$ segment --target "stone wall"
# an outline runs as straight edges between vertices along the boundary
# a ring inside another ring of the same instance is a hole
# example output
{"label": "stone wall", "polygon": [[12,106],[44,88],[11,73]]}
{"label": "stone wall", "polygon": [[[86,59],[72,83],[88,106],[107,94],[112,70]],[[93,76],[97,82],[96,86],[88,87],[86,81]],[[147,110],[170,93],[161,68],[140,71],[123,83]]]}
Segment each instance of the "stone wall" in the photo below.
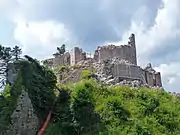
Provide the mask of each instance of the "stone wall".
{"label": "stone wall", "polygon": [[132,81],[131,82],[135,80],[139,81],[142,85],[146,86],[155,87],[162,87],[161,78],[161,77],[160,73],[155,71],[151,66],[151,64],[147,64],[149,65],[144,69],[143,69],[139,66],[132,64],[127,61],[126,61],[119,59],[116,58],[112,59],[108,59],[103,61],[103,64],[99,64],[103,67],[103,72],[100,71],[102,70],[98,70],[98,73],[103,74],[103,76],[109,78],[109,77],[114,80],[115,80],[115,83],[123,82],[124,80],[128,81]]}
{"label": "stone wall", "polygon": [[162,87],[161,76],[160,72],[156,72],[152,67],[151,63],[148,63],[146,67],[144,69],[146,80],[146,81],[148,85],[153,87],[154,86]]}
{"label": "stone wall", "polygon": [[11,117],[12,120],[11,121],[12,124],[10,125],[8,130],[6,134],[7,135],[36,135],[37,132],[39,127],[38,126],[39,123],[38,120],[37,116],[34,113],[33,107],[30,99],[27,92],[24,90],[22,90],[22,92],[18,100],[17,106],[13,113]]}
{"label": "stone wall", "polygon": [[160,87],[162,87],[161,75],[160,72],[157,72],[155,75],[156,85]]}
{"label": "stone wall", "polygon": [[70,65],[70,54],[67,52],[63,55],[58,56],[53,59],[53,67],[65,65]]}
{"label": "stone wall", "polygon": [[70,56],[71,60],[70,61],[70,65],[72,65],[72,66],[78,63],[79,61],[87,59],[86,58],[86,53],[82,51],[83,50],[77,47],[74,47],[70,52]]}
{"label": "stone wall", "polygon": [[146,71],[145,70],[147,84],[150,86],[154,86],[155,85],[154,82],[154,78],[153,73]]}
{"label": "stone wall", "polygon": [[122,45],[118,46],[114,45],[110,45],[98,47],[96,51],[95,49],[95,55],[94,53],[95,60],[103,61],[103,60],[115,58],[115,57],[118,58],[126,60],[135,65],[137,65],[136,51],[135,38],[134,34],[133,33],[130,37],[127,45]]}
{"label": "stone wall", "polygon": [[120,80],[118,81],[127,80],[140,80],[144,83],[145,83],[145,79],[143,70],[138,66],[134,65],[122,64],[115,64],[114,67],[113,72],[113,76],[115,77],[119,77]]}
{"label": "stone wall", "polygon": [[107,45],[109,46],[104,46],[99,49],[99,60],[101,61],[103,60],[115,58],[115,57],[118,58],[126,60],[132,63],[132,64],[136,64],[136,62],[134,60],[134,54],[133,56],[135,49],[128,45],[114,46],[116,45]]}
{"label": "stone wall", "polygon": [[58,56],[53,59],[53,67],[64,65],[64,56],[62,55],[63,56]]}

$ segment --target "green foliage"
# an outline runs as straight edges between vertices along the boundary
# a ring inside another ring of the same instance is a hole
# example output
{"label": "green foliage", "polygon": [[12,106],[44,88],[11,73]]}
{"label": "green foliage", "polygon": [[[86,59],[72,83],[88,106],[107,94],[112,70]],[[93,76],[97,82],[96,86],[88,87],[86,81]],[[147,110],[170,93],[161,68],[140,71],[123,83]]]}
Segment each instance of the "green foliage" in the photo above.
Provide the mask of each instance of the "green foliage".
{"label": "green foliage", "polygon": [[71,68],[75,69],[79,69],[83,66],[79,65],[74,65],[72,66],[71,67]]}
{"label": "green foliage", "polygon": [[58,66],[56,67],[52,70],[56,73],[66,72],[64,71],[67,70],[68,70],[68,66]]}
{"label": "green foliage", "polygon": [[92,77],[92,72],[89,70],[83,70],[82,73],[82,79],[88,79]]}
{"label": "green foliage", "polygon": [[0,93],[3,97],[7,98],[10,97],[10,90],[11,88],[9,84],[6,84],[6,85],[3,91],[1,92]]}
{"label": "green foliage", "polygon": [[[5,82],[1,87],[5,85],[7,82],[7,75],[9,68],[8,70],[8,65],[10,62],[14,62],[19,59],[19,55],[21,54],[21,49],[17,46],[16,45],[13,49],[10,47],[5,47],[1,45],[0,46],[0,59],[1,63],[0,68],[0,73],[1,79],[0,77],[0,82]],[[13,56],[15,56],[15,60],[14,61]]]}
{"label": "green foliage", "polygon": [[61,89],[61,91],[59,95],[59,97],[55,106],[54,112],[54,116],[52,121],[51,122],[48,126],[46,132],[45,130],[45,135],[48,135],[50,133],[52,135],[69,135],[73,133],[74,131],[74,130],[73,126],[71,122],[72,122],[72,115],[70,109],[70,96],[67,90],[65,89]]}
{"label": "green foliage", "polygon": [[94,111],[94,104],[93,104],[95,99],[94,98],[93,93],[94,87],[91,83],[90,81],[81,81],[81,83],[75,85],[74,87],[74,91],[72,92],[71,105],[71,109],[73,116],[73,124],[75,128],[76,134],[80,134],[91,133],[97,132],[99,129],[99,121],[100,119],[98,115]]}
{"label": "green foliage", "polygon": [[0,59],[4,61],[6,63],[8,63],[11,59],[12,58],[11,49],[10,47],[5,47],[1,45],[0,46]]}
{"label": "green foliage", "polygon": [[14,57],[16,61],[20,59],[20,55],[22,54],[22,51],[20,47],[19,46],[15,46],[14,48],[13,46],[12,52],[11,50],[12,54],[13,58]]}
{"label": "green foliage", "polygon": [[22,81],[21,74],[20,71],[14,83],[11,87],[7,84],[5,87],[5,88],[2,93],[2,95],[5,97],[1,100],[0,101],[0,129],[1,133],[7,129],[9,124],[10,124],[11,120],[11,116],[13,112],[16,107],[18,98],[21,93],[22,89]]}
{"label": "green foliage", "polygon": [[[162,90],[156,90],[145,88],[136,88],[132,89],[125,86],[116,86],[108,87],[101,84],[92,79],[92,72],[89,70],[83,70],[82,75],[83,80],[77,83],[68,85],[60,85],[60,91],[53,112],[53,116],[45,132],[45,135],[112,135],[116,134],[127,135],[180,135],[180,99],[173,96]],[[40,122],[44,122],[49,110],[53,103],[55,98],[55,92],[57,95],[56,86],[56,77],[50,69],[40,65],[38,61],[26,55],[27,61],[19,61],[16,68],[20,69],[17,78],[12,86],[8,85],[7,84],[2,94],[4,98],[0,99],[0,131],[5,131],[10,123],[10,117],[17,103],[17,100],[21,92],[23,86],[28,93]],[[55,68],[55,72],[65,72],[66,68],[65,66]]]}
{"label": "green foliage", "polygon": [[1,45],[0,46],[0,59],[1,63],[0,68],[0,74],[1,76],[0,81],[1,81],[5,82],[8,69],[8,64],[11,60],[12,57],[11,52],[11,48],[9,47],[5,47]]}
{"label": "green foliage", "polygon": [[23,84],[28,91],[29,96],[31,100],[36,113],[40,121],[40,123],[43,122],[47,115],[49,110],[52,105],[54,101],[55,97],[54,89],[56,85],[56,77],[51,70],[48,69],[43,66],[42,66],[35,60],[27,56],[27,57],[29,61],[21,61],[18,65],[22,74]]}
{"label": "green foliage", "polygon": [[[92,80],[88,80],[90,81],[82,81],[76,84],[69,87],[65,87],[65,86],[61,87],[61,91],[59,97],[58,103],[56,105],[55,110],[55,114],[53,119],[48,127],[46,131],[46,135],[50,134],[53,135],[59,134],[66,135],[74,135],[93,134],[97,133],[100,129],[100,118],[98,114],[94,112],[94,102],[95,100],[93,94],[93,92],[94,86],[91,84],[96,83]],[[54,132],[56,129],[56,132],[51,133],[52,129]]]}
{"label": "green foliage", "polygon": [[36,113],[40,121],[40,125],[42,123],[46,117],[48,112],[54,101],[55,97],[55,92],[54,90],[56,86],[56,77],[51,70],[48,69],[43,66],[41,66],[37,60],[35,60],[28,56],[25,57],[29,60],[27,61],[20,61],[16,63],[14,63],[19,71],[17,78],[13,84],[12,88],[8,85],[7,85],[2,93],[1,93],[4,97],[4,98],[0,100],[0,109],[1,107],[0,114],[0,128],[1,134],[7,128],[11,120],[10,117],[14,110],[17,104],[17,100],[22,91],[22,87],[24,87],[23,89],[27,90],[28,93]]}
{"label": "green foliage", "polygon": [[11,59],[14,57],[16,61],[19,60],[20,56],[22,52],[20,47],[18,46],[12,47],[14,48],[9,47],[5,47],[1,45],[0,46],[0,60],[1,60],[6,63],[10,62],[11,61],[15,61]]}
{"label": "green foliage", "polygon": [[[56,127],[56,133],[61,132],[61,134],[89,134],[110,135],[120,134],[123,135],[155,135],[153,134],[162,135],[176,135],[180,134],[180,99],[173,96],[162,90],[154,90],[146,88],[140,88],[132,89],[128,87],[124,86],[108,87],[98,84],[95,80],[92,79],[84,80],[72,85],[62,87],[68,94],[68,98],[63,102],[61,101],[55,110],[60,119],[58,121],[57,117],[52,118],[56,123],[51,122],[47,130],[50,130],[50,127]],[[62,124],[64,120],[68,122],[66,124]],[[68,130],[63,130],[70,126],[71,128]],[[51,134],[50,131],[45,134]]]}

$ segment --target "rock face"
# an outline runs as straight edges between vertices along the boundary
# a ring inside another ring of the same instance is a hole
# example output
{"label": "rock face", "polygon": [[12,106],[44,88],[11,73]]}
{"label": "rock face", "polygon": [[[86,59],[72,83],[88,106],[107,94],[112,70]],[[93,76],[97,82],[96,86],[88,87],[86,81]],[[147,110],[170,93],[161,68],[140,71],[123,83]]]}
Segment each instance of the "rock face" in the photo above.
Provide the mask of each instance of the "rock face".
{"label": "rock face", "polygon": [[28,93],[24,90],[22,90],[22,92],[18,100],[17,106],[13,113],[11,117],[12,118],[11,123],[11,124],[8,131],[7,131],[6,135],[36,135],[36,133],[38,129],[38,119],[36,115],[34,113],[30,98],[28,97]]}

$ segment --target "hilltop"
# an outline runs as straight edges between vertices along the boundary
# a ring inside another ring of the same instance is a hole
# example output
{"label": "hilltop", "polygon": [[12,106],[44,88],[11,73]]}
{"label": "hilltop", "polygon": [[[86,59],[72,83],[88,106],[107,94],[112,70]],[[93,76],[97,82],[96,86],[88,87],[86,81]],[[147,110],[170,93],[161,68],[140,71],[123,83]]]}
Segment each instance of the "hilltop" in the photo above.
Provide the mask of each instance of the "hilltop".
{"label": "hilltop", "polygon": [[180,135],[180,98],[165,91],[162,87],[161,78],[161,74],[155,71],[149,63],[144,69],[137,65],[135,38],[133,33],[129,39],[128,44],[119,46],[111,45],[103,46],[99,47],[95,50],[94,57],[87,57],[86,53],[77,47],[73,48],[70,52],[66,52],[64,45],[57,49],[58,52],[54,54],[54,58],[43,61],[43,65],[37,60],[25,54],[25,58],[20,58],[21,50],[17,45],[12,51],[11,48],[0,46],[0,56],[3,61],[3,84],[5,84],[5,88],[1,94],[0,101],[0,134],[5,135],[23,134],[30,135],[34,135],[41,132],[45,135],[104,135],[108,134],[112,135],[116,134],[129,135],[152,135],[156,134],[167,135]]}
{"label": "hilltop", "polygon": [[[35,60],[28,58],[28,60],[20,61],[16,63],[16,67],[18,70],[18,74],[14,81],[13,85],[7,85],[3,93],[4,98],[0,102],[1,109],[0,114],[0,131],[6,135],[14,133],[19,133],[34,134],[40,129],[48,114],[49,110],[55,101],[53,109],[52,116],[45,131],[44,135],[69,135],[76,134],[74,135],[101,134],[105,135],[108,134],[137,135],[142,134],[151,135],[155,134],[176,135],[180,134],[180,99],[166,92],[162,89],[152,89],[145,87],[143,87],[114,86],[106,85],[98,79],[91,67],[77,67],[79,66],[69,67],[75,69],[71,72],[78,70],[81,71],[77,82],[72,82],[57,84],[55,73],[62,71],[65,75],[67,67],[63,67],[52,70],[44,66],[42,66]],[[27,109],[29,113],[28,115],[21,115],[27,113]],[[25,97],[28,100],[24,100]]]}

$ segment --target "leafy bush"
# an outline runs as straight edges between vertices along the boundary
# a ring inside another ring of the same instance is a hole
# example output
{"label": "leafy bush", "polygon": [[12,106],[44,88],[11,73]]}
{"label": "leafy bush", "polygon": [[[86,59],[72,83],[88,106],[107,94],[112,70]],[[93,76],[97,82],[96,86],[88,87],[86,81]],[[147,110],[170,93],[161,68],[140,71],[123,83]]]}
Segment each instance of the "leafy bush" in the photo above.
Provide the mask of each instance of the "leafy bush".
{"label": "leafy bush", "polygon": [[71,66],[71,68],[76,69],[80,69],[81,67],[81,65],[73,65],[75,66]]}
{"label": "leafy bush", "polygon": [[[57,111],[58,116],[65,116],[65,118],[69,118],[66,127],[71,126],[71,130],[67,130],[71,132],[69,132],[62,130],[64,126],[62,125],[63,119],[56,120],[56,123],[49,125],[55,127],[63,134],[87,134],[112,135],[116,134],[129,135],[151,135],[155,134],[168,135],[176,135],[180,134],[180,99],[174,97],[166,92],[162,90],[154,90],[146,88],[141,88],[131,89],[125,86],[116,86],[108,87],[98,84],[94,79],[90,79],[86,80],[83,80],[75,84],[66,87],[69,97],[64,106],[60,106],[61,101],[55,110],[64,110],[62,111]],[[59,129],[57,128],[59,125]]]}
{"label": "leafy bush", "polygon": [[[57,102],[53,111],[53,116],[45,132],[45,135],[80,135],[78,134],[85,135],[112,135],[116,134],[127,135],[151,135],[155,134],[160,135],[180,135],[180,99],[175,97],[164,91],[145,88],[138,88],[132,89],[125,86],[116,86],[108,87],[98,83],[92,79],[92,74],[90,70],[84,70],[82,74],[83,80],[77,83],[68,85],[59,85],[61,92],[59,93]],[[46,117],[48,112],[54,101],[55,97],[56,78],[52,71],[42,66],[36,61],[29,58],[29,61],[22,61],[17,65],[20,69],[17,78],[12,86],[7,85],[2,94],[4,98],[0,100],[0,132],[4,131],[10,123],[10,117],[17,103],[18,96],[21,94],[22,86],[27,90],[36,113],[42,123]]]}
{"label": "leafy bush", "polygon": [[89,70],[83,70],[82,73],[82,79],[88,79],[92,77],[92,72]]}
{"label": "leafy bush", "polygon": [[2,94],[4,97],[4,98],[0,100],[0,132],[3,133],[8,127],[11,121],[11,116],[13,112],[16,107],[18,98],[21,93],[22,89],[22,83],[21,72],[19,72],[16,79],[15,80],[14,84],[11,87],[8,83],[5,87],[2,93]]}
{"label": "leafy bush", "polygon": [[41,123],[44,121],[47,115],[49,110],[53,103],[55,98],[55,94],[54,90],[56,85],[56,77],[51,70],[47,69],[46,67],[42,66],[37,62],[34,60],[30,60],[28,61],[21,61],[18,66],[19,66],[21,73],[22,71],[22,76],[23,84],[28,91],[28,93],[36,113]]}
{"label": "leafy bush", "polygon": [[70,96],[68,92],[68,91],[62,89],[59,95],[59,97],[55,106],[54,112],[53,119],[49,125],[48,126],[46,132],[45,130],[45,135],[51,134],[52,135],[69,135],[73,133],[74,131],[74,129],[72,123],[72,115],[70,109]]}
{"label": "leafy bush", "polygon": [[53,70],[55,73],[64,72],[67,68],[68,70],[68,66],[58,66],[53,69]]}

